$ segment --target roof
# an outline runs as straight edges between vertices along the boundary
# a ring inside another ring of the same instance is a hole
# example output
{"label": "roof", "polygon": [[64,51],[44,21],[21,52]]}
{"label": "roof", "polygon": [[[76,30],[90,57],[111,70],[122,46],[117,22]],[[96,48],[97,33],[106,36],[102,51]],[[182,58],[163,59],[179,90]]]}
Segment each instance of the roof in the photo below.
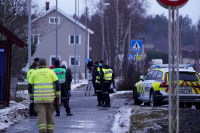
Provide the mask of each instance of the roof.
{"label": "roof", "polygon": [[[75,19],[70,16],[63,11],[61,9],[57,8],[57,11],[63,15],[74,23],[75,23]],[[54,10],[56,10],[56,6],[54,6],[48,10],[43,14],[39,17],[33,20],[32,22],[35,22],[36,21],[42,17],[43,17]],[[80,23],[79,22],[79,26],[85,30],[86,30],[86,26]],[[94,32],[88,28],[87,28],[89,33],[92,34],[94,34]],[[78,21],[76,21],[77,26],[78,25]]]}
{"label": "roof", "polygon": [[[179,68],[179,72],[195,72],[197,71],[194,71],[194,69],[191,68],[191,66],[190,68]],[[164,70],[165,72],[169,72],[169,69],[167,68],[158,68]],[[175,70],[176,70],[176,69],[175,68]]]}
{"label": "roof", "polygon": [[19,47],[23,47],[27,45],[26,43],[25,43],[11,32],[6,28],[2,25],[0,23],[0,33],[1,33],[9,40],[14,44],[18,45]]}

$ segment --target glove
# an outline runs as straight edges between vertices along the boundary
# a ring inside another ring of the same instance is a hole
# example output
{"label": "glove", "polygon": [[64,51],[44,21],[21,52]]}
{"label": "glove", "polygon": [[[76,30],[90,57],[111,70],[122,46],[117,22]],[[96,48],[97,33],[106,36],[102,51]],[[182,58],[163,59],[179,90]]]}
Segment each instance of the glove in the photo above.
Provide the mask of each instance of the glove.
{"label": "glove", "polygon": [[68,90],[68,93],[70,97],[71,95],[71,90]]}

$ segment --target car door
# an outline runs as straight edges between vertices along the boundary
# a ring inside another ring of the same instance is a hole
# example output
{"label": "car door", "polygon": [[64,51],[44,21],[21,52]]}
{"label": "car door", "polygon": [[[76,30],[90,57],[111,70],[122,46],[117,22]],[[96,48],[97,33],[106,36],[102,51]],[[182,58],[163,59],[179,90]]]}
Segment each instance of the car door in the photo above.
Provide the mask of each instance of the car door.
{"label": "car door", "polygon": [[146,84],[151,77],[154,72],[154,70],[150,71],[144,79],[144,81],[140,82],[139,87],[139,88],[140,97],[137,98],[144,101],[148,100],[148,98],[146,94],[145,87]]}
{"label": "car door", "polygon": [[145,100],[149,100],[150,90],[154,81],[156,80],[157,75],[159,71],[158,70],[154,70],[156,71],[152,71],[154,72],[152,73],[150,78],[145,80],[144,84],[145,96],[144,95],[145,99]]}

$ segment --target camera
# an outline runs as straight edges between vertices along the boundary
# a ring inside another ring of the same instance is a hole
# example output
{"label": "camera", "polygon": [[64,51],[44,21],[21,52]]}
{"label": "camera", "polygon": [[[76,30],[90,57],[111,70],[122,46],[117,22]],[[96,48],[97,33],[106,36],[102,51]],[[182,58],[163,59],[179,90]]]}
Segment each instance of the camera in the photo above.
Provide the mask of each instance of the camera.
{"label": "camera", "polygon": [[92,72],[94,65],[92,61],[89,61],[87,65],[87,67],[89,71],[89,73],[93,73]]}

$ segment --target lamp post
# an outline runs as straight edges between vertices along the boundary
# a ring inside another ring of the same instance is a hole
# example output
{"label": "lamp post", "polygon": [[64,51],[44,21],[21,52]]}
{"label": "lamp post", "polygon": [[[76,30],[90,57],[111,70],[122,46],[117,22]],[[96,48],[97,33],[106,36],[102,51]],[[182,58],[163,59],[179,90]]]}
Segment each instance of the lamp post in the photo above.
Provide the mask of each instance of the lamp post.
{"label": "lamp post", "polygon": [[58,52],[57,47],[57,41],[58,43],[57,34],[57,25],[58,21],[57,14],[57,0],[56,1],[56,59],[58,59],[58,57],[57,50]]}
{"label": "lamp post", "polygon": [[103,3],[103,14],[102,27],[102,60],[104,60],[104,44],[105,46],[104,41],[104,6],[107,6],[111,4],[109,3]]}

